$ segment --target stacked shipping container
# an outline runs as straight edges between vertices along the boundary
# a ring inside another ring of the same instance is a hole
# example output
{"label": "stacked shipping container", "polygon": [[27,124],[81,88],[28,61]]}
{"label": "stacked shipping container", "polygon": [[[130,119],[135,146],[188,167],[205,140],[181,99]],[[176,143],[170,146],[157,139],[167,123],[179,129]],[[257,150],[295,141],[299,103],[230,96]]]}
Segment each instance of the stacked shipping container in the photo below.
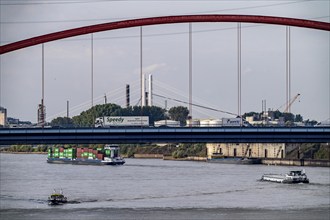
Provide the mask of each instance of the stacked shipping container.
{"label": "stacked shipping container", "polygon": [[[90,159],[94,159],[103,160],[104,158],[104,151],[102,148],[98,148],[97,150],[86,148],[70,148],[66,149],[62,147],[59,148],[49,149],[48,150],[48,157],[51,158],[51,157],[56,158],[65,158],[72,159],[79,158]],[[110,150],[106,150],[106,156],[110,156]]]}

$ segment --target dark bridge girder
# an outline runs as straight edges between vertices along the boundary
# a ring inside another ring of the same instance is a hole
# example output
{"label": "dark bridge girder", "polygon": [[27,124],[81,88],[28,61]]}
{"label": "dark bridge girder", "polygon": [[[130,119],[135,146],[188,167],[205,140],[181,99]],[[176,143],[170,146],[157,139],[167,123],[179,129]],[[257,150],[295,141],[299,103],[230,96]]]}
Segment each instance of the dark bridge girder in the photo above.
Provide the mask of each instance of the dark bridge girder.
{"label": "dark bridge girder", "polygon": [[234,128],[216,127],[202,128],[195,127],[189,128],[185,127],[177,128],[151,128],[83,128],[61,129],[48,128],[14,129],[0,129],[0,145],[21,144],[101,144],[114,143],[118,144],[123,143],[130,143],[134,144],[143,143],[330,143],[330,127],[326,128]]}
{"label": "dark bridge girder", "polygon": [[3,54],[20,49],[40,44],[52,41],[76,36],[98,32],[119,29],[142,26],[165,24],[178,23],[203,22],[231,22],[254,23],[260,23],[278,25],[292,26],[322,30],[326,31],[330,31],[330,23],[317,21],[300,19],[281,17],[266,16],[246,15],[182,15],[180,16],[172,16],[156,17],[119,21],[99,24],[66,30],[52,33],[31,38],[16,42],[1,46],[0,49],[0,54]]}

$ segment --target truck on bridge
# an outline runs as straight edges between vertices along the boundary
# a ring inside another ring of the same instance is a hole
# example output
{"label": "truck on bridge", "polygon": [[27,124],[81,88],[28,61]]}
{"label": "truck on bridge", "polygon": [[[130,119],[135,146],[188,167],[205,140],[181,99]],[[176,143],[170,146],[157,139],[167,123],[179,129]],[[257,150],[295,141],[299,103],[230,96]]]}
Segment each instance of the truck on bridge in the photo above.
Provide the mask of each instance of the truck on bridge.
{"label": "truck on bridge", "polygon": [[252,125],[243,119],[236,117],[238,118],[230,118],[212,119],[203,119],[205,120],[199,119],[187,120],[187,127],[249,127]]}
{"label": "truck on bridge", "polygon": [[100,117],[96,118],[95,123],[95,127],[141,127],[148,127],[149,125],[149,117],[147,116],[103,116],[105,117]]}

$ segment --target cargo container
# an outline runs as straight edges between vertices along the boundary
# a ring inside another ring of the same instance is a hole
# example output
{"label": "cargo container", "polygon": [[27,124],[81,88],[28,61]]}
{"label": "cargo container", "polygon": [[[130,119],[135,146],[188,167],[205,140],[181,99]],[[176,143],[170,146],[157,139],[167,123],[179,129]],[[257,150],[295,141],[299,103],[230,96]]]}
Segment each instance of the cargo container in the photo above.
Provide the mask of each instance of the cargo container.
{"label": "cargo container", "polygon": [[103,148],[96,150],[85,148],[84,149],[80,148],[74,149],[76,148],[63,149],[65,148],[54,148],[54,154],[52,149],[48,149],[48,155],[47,162],[50,163],[74,164],[93,165],[123,165],[125,162],[125,160],[119,156],[119,146],[115,145],[107,145]]}

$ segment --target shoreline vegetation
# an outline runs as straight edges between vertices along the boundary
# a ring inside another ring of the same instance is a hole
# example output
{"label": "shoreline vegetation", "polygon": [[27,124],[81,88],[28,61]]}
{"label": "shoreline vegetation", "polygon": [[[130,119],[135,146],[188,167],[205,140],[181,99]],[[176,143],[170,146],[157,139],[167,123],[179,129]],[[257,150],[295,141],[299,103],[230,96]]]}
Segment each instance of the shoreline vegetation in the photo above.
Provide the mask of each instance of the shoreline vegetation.
{"label": "shoreline vegetation", "polygon": [[[183,161],[194,161],[207,162],[207,157],[206,144],[201,143],[197,144],[166,144],[158,145],[154,144],[126,145],[124,144],[120,145],[120,154],[125,158],[148,159],[157,159]],[[273,158],[262,158],[262,164],[271,165],[307,166],[311,166],[330,167],[330,146],[326,144],[302,144],[300,147],[301,158],[297,159],[295,151],[292,155],[288,154],[285,159]],[[70,148],[79,147],[84,147],[96,149],[96,148],[104,146],[99,144],[87,145],[89,144],[81,145],[66,144],[68,145],[14,145],[0,148],[0,153],[25,154],[47,154],[49,148],[58,147]]]}
{"label": "shoreline vegetation", "polygon": [[[149,144],[141,145],[124,145],[120,145],[120,155],[125,158],[146,159],[160,159],[165,160],[188,161],[192,161],[207,162],[206,148],[206,144],[173,144],[153,145]],[[330,149],[328,145],[324,144],[304,144],[300,147],[303,157],[299,159],[287,155],[288,157],[283,159],[277,158],[261,158],[261,163],[267,165],[301,166],[307,166],[330,167]],[[58,147],[70,148],[75,147],[80,147],[97,148],[103,146],[98,144],[90,145],[74,145],[70,144],[68,145],[14,145],[0,148],[0,153],[21,154],[39,154],[46,155],[49,148]],[[293,156],[297,155],[294,151]]]}
{"label": "shoreline vegetation", "polygon": [[4,151],[0,151],[0,155],[1,153],[10,154],[36,154],[47,155],[47,152],[18,152]]}
{"label": "shoreline vegetation", "polygon": [[[286,166],[296,166],[317,167],[330,167],[330,160],[326,160],[304,159],[282,159],[266,158],[262,158],[261,160],[261,164],[265,165]],[[129,158],[136,159],[157,159],[164,160],[185,161],[204,162],[208,161],[206,155],[205,157],[195,156],[191,156],[180,158],[176,158],[170,155],[156,154],[134,154],[133,156]],[[4,153],[5,154],[34,154],[47,155],[47,152],[16,152],[4,151],[0,151],[0,154]],[[128,158],[127,156],[128,155],[122,155],[124,158]]]}
{"label": "shoreline vegetation", "polygon": [[[166,156],[171,156],[174,158],[201,157],[207,157],[207,151],[205,143],[198,143],[194,144],[187,143],[183,144],[120,144],[120,154],[128,158],[137,157],[141,157],[144,155],[152,155],[158,157]],[[285,159],[297,159],[297,155],[299,152],[299,159],[326,160],[330,160],[330,144],[305,143],[307,144],[302,144],[298,147],[289,152],[286,152]],[[0,152],[35,153],[47,153],[49,148],[62,147],[66,149],[69,148],[90,148],[95,149],[103,147],[103,144],[52,144],[50,145],[12,145],[4,146],[0,147]]]}
{"label": "shoreline vegetation", "polygon": [[[206,144],[182,144],[174,145],[176,144],[152,145],[149,144],[145,145],[126,145],[122,144],[124,145],[120,145],[120,154],[128,158],[132,158],[136,155],[160,155],[171,156],[174,158],[184,158],[193,156],[196,157],[206,157]],[[68,144],[66,145],[14,145],[0,148],[0,153],[47,153],[49,148],[59,147],[68,148],[90,148],[95,149],[104,147],[102,144],[95,144],[87,145],[89,144],[78,145]]]}

